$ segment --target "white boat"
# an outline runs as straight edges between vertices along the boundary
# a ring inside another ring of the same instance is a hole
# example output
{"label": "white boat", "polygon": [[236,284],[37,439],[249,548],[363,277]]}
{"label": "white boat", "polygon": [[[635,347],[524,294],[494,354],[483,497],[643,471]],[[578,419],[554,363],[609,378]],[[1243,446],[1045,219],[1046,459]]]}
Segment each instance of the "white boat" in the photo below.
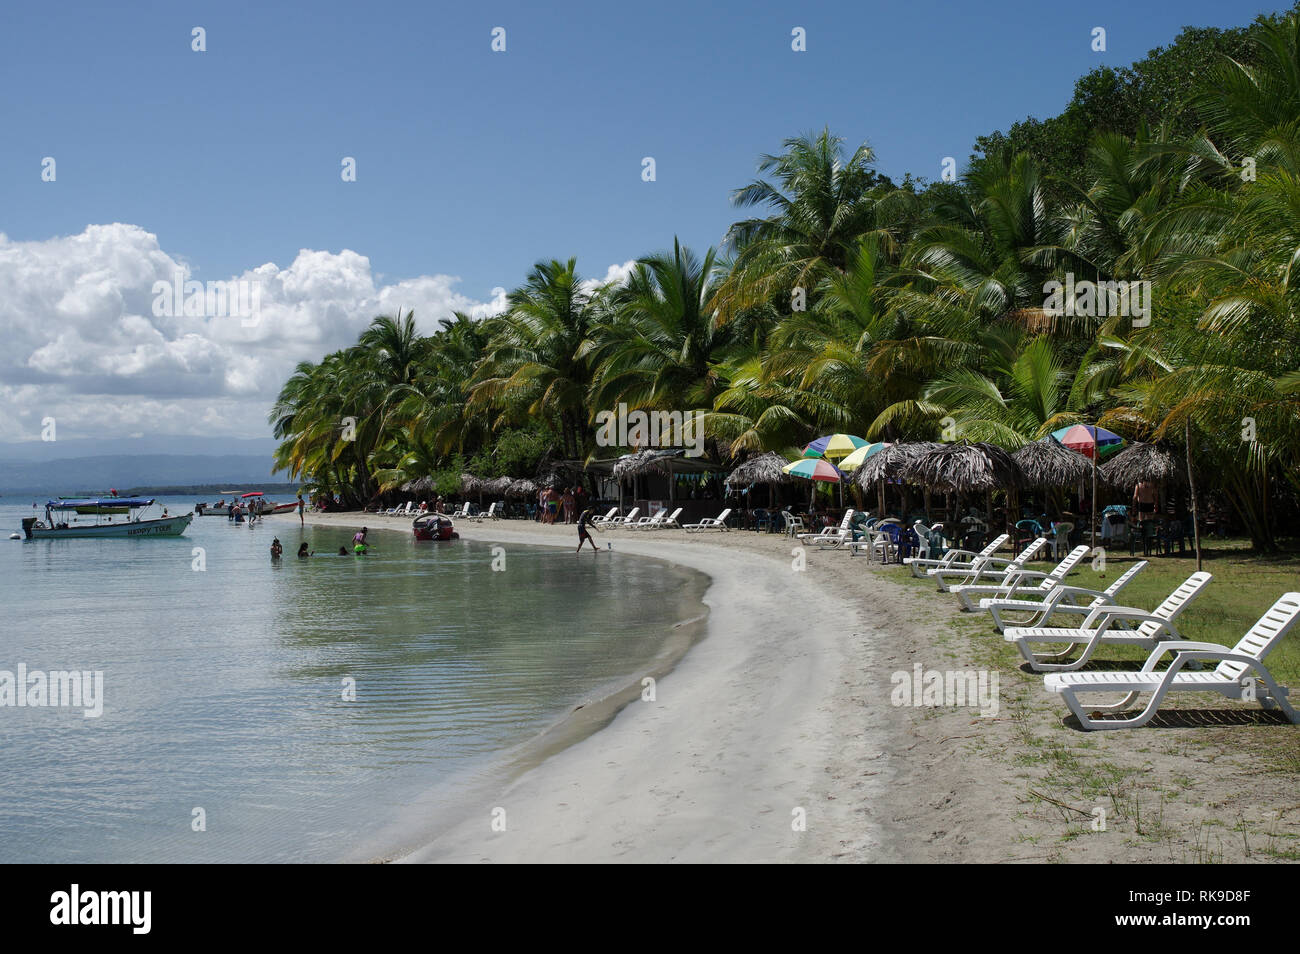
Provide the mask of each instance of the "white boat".
{"label": "white boat", "polygon": [[[155,503],[153,498],[104,498],[103,500],[91,499],[70,499],[52,500],[46,503],[44,521],[34,517],[22,519],[22,528],[27,539],[172,537],[182,535],[195,516],[192,512],[175,516],[164,515],[156,518],[142,518],[142,513]],[[110,514],[106,520],[102,509],[128,507],[128,518],[115,522]],[[95,522],[79,522],[74,515],[70,522],[66,519],[67,511],[84,512],[88,509],[96,516]]]}

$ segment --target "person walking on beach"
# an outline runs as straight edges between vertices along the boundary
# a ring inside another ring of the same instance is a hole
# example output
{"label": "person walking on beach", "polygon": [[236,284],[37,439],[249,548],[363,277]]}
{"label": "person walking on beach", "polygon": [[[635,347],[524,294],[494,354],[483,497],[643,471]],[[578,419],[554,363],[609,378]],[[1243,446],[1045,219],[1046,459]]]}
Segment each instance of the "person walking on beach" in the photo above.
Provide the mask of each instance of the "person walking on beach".
{"label": "person walking on beach", "polygon": [[579,543],[575,555],[581,552],[584,541],[590,543],[594,552],[599,552],[599,548],[595,544],[593,539],[588,532],[589,528],[599,530],[592,522],[592,511],[589,509],[583,511],[577,519],[577,524]]}
{"label": "person walking on beach", "polygon": [[561,500],[563,510],[565,524],[573,523],[575,519],[574,511],[575,499],[571,489],[566,488]]}
{"label": "person walking on beach", "polygon": [[300,527],[305,527],[305,503],[301,489],[297,493],[297,507],[300,518]]}

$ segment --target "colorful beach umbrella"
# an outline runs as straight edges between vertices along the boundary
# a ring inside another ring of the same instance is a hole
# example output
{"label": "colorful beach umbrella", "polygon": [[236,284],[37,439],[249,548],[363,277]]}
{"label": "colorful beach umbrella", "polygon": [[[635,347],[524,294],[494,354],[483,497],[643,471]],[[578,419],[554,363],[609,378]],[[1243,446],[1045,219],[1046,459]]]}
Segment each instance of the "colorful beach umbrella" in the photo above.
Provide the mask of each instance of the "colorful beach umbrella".
{"label": "colorful beach umbrella", "polygon": [[1091,459],[1092,463],[1091,522],[1090,545],[1095,548],[1096,543],[1097,499],[1097,465],[1100,460],[1120,450],[1125,445],[1125,440],[1112,432],[1094,425],[1073,425],[1051,433],[1062,445]]}
{"label": "colorful beach umbrella", "polygon": [[805,457],[784,466],[782,470],[786,473],[811,480],[838,483],[845,476],[840,469],[826,461],[811,457]]}
{"label": "colorful beach umbrella", "polygon": [[1052,436],[1066,447],[1095,460],[1102,460],[1121,449],[1125,442],[1124,438],[1105,429],[1092,425],[1074,425],[1052,432]]}
{"label": "colorful beach umbrella", "polygon": [[890,445],[889,443],[875,442],[860,447],[838,462],[838,466],[841,471],[848,472],[854,471],[864,463],[867,459]]}
{"label": "colorful beach umbrella", "polygon": [[865,439],[851,435],[838,433],[821,437],[808,444],[803,450],[803,457],[823,458],[834,460],[848,456],[858,449],[869,444]]}

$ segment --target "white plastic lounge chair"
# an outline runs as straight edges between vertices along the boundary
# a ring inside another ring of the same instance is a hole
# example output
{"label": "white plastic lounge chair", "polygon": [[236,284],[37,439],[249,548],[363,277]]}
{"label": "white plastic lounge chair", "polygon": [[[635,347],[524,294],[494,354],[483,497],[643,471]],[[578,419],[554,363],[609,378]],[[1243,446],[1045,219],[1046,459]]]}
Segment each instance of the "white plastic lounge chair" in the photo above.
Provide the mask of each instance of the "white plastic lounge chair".
{"label": "white plastic lounge chair", "polygon": [[[1202,591],[1212,578],[1210,573],[1198,572],[1192,575],[1152,612],[1136,608],[1104,605],[1093,608],[1077,628],[1009,627],[1003,636],[1006,640],[1017,645],[1024,657],[1035,671],[1069,671],[1081,668],[1102,645],[1135,645],[1151,650],[1163,639],[1181,640],[1174,622],[1191,601]],[[1066,644],[1064,649],[1054,653],[1033,652],[1032,645],[1043,644]],[[1074,661],[1066,661],[1078,645],[1084,645],[1082,653]]]}
{"label": "white plastic lounge chair", "polygon": [[618,507],[611,507],[609,511],[604,515],[594,515],[591,522],[595,525],[603,526],[614,518],[617,515]]}
{"label": "white plastic lounge chair", "polygon": [[634,523],[625,523],[623,528],[630,529],[644,529],[657,527],[667,513],[666,508],[660,508],[650,516],[642,518]]}
{"label": "white plastic lounge chair", "polygon": [[802,533],[797,535],[797,539],[805,546],[811,543],[816,543],[821,549],[840,547],[849,537],[849,525],[855,512],[853,509],[848,509],[839,527],[823,531]]}
{"label": "white plastic lounge chair", "polygon": [[846,512],[839,527],[833,530],[825,529],[813,531],[807,531],[798,535],[798,538],[802,540],[811,537],[827,535],[838,530],[846,530],[855,510],[849,509]]}
{"label": "white plastic lounge chair", "polygon": [[790,511],[781,511],[782,517],[784,521],[783,531],[788,535],[795,536],[806,531],[805,525],[803,522],[802,517],[793,515]]}
{"label": "white plastic lounge chair", "polygon": [[470,505],[468,501],[461,504],[459,509],[449,516],[453,518],[469,518],[469,509]]}
{"label": "white plastic lounge chair", "polygon": [[[935,559],[915,557],[904,558],[904,563],[912,567],[913,576],[924,578],[928,569],[957,569],[970,566],[976,560],[991,558],[1009,538],[1009,534],[1003,534],[997,537],[978,553],[960,549],[953,549],[946,552],[943,557]],[[1004,564],[1013,561],[1003,561]]]}
{"label": "white plastic lounge chair", "polygon": [[[1060,694],[1085,730],[1105,730],[1135,727],[1145,724],[1155,715],[1163,698],[1171,691],[1216,692],[1228,698],[1259,702],[1264,709],[1279,708],[1292,723],[1300,724],[1300,715],[1287,699],[1288,689],[1278,685],[1262,662],[1300,618],[1300,592],[1284,593],[1232,649],[1217,643],[1184,641],[1161,641],[1138,671],[1120,672],[1052,673],[1044,676],[1046,690]],[[1144,691],[1153,694],[1145,707],[1131,718],[1093,719],[1091,711],[1123,712]],[[1079,693],[1120,692],[1127,694],[1119,703],[1084,706],[1078,698]],[[1185,671],[1187,664],[1195,660],[1221,660],[1213,671]],[[1168,667],[1161,672],[1154,668],[1166,652],[1175,654]]]}
{"label": "white plastic lounge chair", "polygon": [[486,519],[500,519],[499,510],[500,504],[497,502],[493,502],[487,511],[482,511],[467,518],[476,522],[480,522]]}
{"label": "white plastic lounge chair", "polygon": [[1032,541],[1010,561],[990,556],[977,557],[968,567],[959,565],[954,568],[939,568],[926,570],[926,576],[935,580],[940,590],[951,591],[960,586],[974,585],[982,579],[996,585],[994,591],[1024,570],[1024,565],[1048,543],[1046,537],[1039,537]]}
{"label": "white plastic lounge chair", "polygon": [[717,518],[705,518],[698,523],[685,525],[683,529],[689,532],[696,532],[708,530],[730,531],[725,522],[733,510],[729,508],[723,510]]}
{"label": "white plastic lounge chair", "polygon": [[602,523],[602,528],[607,529],[615,529],[636,521],[640,512],[639,507],[634,507],[624,516],[614,516]]}
{"label": "white plastic lounge chair", "polygon": [[[1075,586],[1059,585],[1038,600],[1031,596],[1021,599],[1001,599],[994,597],[981,598],[979,608],[991,611],[995,627],[1001,632],[1010,625],[1027,626],[1043,626],[1056,612],[1086,615],[1095,606],[1115,604],[1115,598],[1149,562],[1143,560],[1136,563],[1122,574],[1105,590],[1099,591]],[[1007,612],[1027,612],[1031,614],[1028,618],[1013,621],[1003,618]]]}
{"label": "white plastic lounge chair", "polygon": [[1073,571],[1089,552],[1088,545],[1079,545],[1049,572],[1032,571],[1019,567],[1000,584],[969,584],[953,587],[950,592],[956,593],[965,611],[977,611],[981,597],[992,596],[999,599],[1028,598],[1035,594],[1043,596],[1062,583],[1068,574]]}
{"label": "white plastic lounge chair", "polygon": [[664,516],[665,511],[661,510],[656,518],[645,524],[639,524],[631,528],[641,530],[657,530],[672,527],[680,528],[678,520],[683,508],[679,507],[670,515]]}

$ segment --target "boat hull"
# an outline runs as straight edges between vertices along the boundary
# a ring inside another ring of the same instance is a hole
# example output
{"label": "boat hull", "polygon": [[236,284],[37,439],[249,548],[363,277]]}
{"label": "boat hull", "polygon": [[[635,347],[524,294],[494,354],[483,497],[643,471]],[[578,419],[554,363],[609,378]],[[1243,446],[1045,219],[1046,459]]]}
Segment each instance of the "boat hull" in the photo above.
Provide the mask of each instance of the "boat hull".
{"label": "boat hull", "polygon": [[117,538],[175,537],[182,535],[189,526],[194,515],[190,514],[129,522],[55,528],[37,526],[35,518],[23,519],[23,529],[27,539]]}

